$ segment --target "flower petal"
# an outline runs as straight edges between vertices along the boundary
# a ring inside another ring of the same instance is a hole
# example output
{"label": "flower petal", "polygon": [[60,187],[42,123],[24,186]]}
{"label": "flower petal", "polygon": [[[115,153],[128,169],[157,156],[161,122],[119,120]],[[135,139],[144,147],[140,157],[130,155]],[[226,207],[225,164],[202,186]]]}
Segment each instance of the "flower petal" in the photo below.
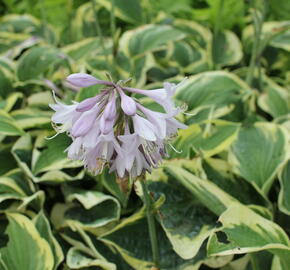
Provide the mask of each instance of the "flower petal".
{"label": "flower petal", "polygon": [[98,111],[97,109],[93,109],[89,111],[83,113],[79,119],[74,123],[71,132],[72,136],[76,137],[83,136],[91,129],[96,119],[96,115],[97,115]]}
{"label": "flower petal", "polygon": [[89,110],[94,107],[97,102],[99,101],[100,97],[98,94],[97,96],[89,98],[86,99],[79,103],[77,107],[76,106],[76,111],[80,112],[84,112]]}
{"label": "flower petal", "polygon": [[88,74],[82,73],[76,73],[68,76],[66,80],[71,84],[78,87],[88,87],[97,84],[102,84],[103,81],[97,79],[93,76]]}
{"label": "flower petal", "polygon": [[155,135],[156,131],[154,127],[149,121],[142,117],[136,114],[136,115],[131,118],[133,118],[134,130],[139,136],[144,138],[145,139],[150,141],[154,141],[156,140],[156,136]]}
{"label": "flower petal", "polygon": [[150,110],[139,104],[138,103],[138,108],[144,113],[147,118],[156,128],[157,133],[155,135],[161,139],[164,139],[166,136],[166,119],[165,121],[166,114],[161,113]]}
{"label": "flower petal", "polygon": [[103,114],[105,119],[107,120],[111,120],[115,119],[116,115],[116,98],[115,93],[113,96],[106,106]]}
{"label": "flower petal", "polygon": [[128,115],[131,116],[136,114],[136,103],[132,98],[128,96],[121,90],[122,91],[119,91],[121,98],[121,107],[124,112]]}

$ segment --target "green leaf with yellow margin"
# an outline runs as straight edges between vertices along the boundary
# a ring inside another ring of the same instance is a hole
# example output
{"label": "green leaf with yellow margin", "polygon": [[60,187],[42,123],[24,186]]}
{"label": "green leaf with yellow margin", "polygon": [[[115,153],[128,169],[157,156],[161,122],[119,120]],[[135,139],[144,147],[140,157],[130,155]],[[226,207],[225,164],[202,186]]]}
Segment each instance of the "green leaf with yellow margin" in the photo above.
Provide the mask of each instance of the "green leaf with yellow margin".
{"label": "green leaf with yellow margin", "polygon": [[[128,218],[125,219],[111,231],[102,236],[100,240],[117,250],[122,256],[127,263],[135,269],[144,270],[149,270],[152,265],[153,267],[149,236],[148,225],[145,216],[145,209],[144,207]],[[162,265],[162,269],[169,270],[181,270],[198,269],[206,256],[204,247],[203,247],[196,257],[190,260],[184,260],[177,255],[173,250],[163,230],[157,223],[157,234],[160,256],[160,264]],[[160,197],[160,199],[155,203],[155,207],[159,208],[158,205],[164,201],[164,198]]]}
{"label": "green leaf with yellow margin", "polygon": [[20,58],[18,62],[17,75],[20,81],[24,81],[32,79],[36,79],[42,75],[52,65],[61,62],[66,56],[60,51],[53,47],[34,47],[23,54]]}
{"label": "green leaf with yellow margin", "polygon": [[239,63],[243,57],[243,53],[241,43],[239,39],[235,33],[231,31],[227,30],[224,31],[219,33],[218,34],[212,46],[213,46],[212,55],[214,63],[215,63],[220,66],[234,65]]}
{"label": "green leaf with yellow margin", "polygon": [[202,122],[205,124],[205,128],[203,130],[201,125],[193,124],[187,128],[179,131],[179,135],[177,139],[174,144],[176,149],[183,152],[177,153],[171,151],[171,157],[189,157],[192,150],[197,153],[201,154],[205,158],[212,156],[225,150],[232,144],[236,137],[238,133],[240,126],[239,124],[222,120],[217,119]]}
{"label": "green leaf with yellow margin", "polygon": [[31,181],[27,179],[23,173],[19,169],[15,169],[0,177],[0,205],[4,204],[10,202],[8,203],[14,202],[14,206],[17,210],[21,210],[25,209],[29,205],[33,210],[39,211],[43,207],[44,199],[44,193],[42,189],[37,191],[35,187]]}
{"label": "green leaf with yellow margin", "polygon": [[112,8],[112,5],[114,5],[114,9],[115,15],[116,16],[130,23],[138,24],[142,23],[143,19],[142,18],[142,10],[141,5],[139,1],[131,0],[108,0],[110,1],[104,0],[98,0],[97,3],[104,6],[105,7],[111,12]]}
{"label": "green leaf with yellow margin", "polygon": [[270,79],[265,76],[263,76],[263,88],[264,92],[258,97],[258,105],[266,112],[270,114],[275,118],[284,115],[288,114],[290,111],[290,96],[288,90],[280,86]]}
{"label": "green leaf with yellow margin", "polygon": [[26,129],[33,128],[44,128],[42,127],[50,128],[51,126],[51,117],[52,113],[47,111],[40,110],[35,108],[27,108],[23,109],[15,110],[11,113],[11,115],[15,120],[17,124],[20,128]]}
{"label": "green leaf with yellow margin", "polygon": [[283,168],[279,175],[279,179],[281,187],[278,199],[278,204],[279,210],[288,215],[290,215],[290,187],[289,183],[290,175],[290,161],[288,161]]}
{"label": "green leaf with yellow margin", "polygon": [[81,249],[75,247],[71,247],[73,248],[70,248],[67,254],[67,258],[66,262],[69,268],[72,269],[95,269],[97,266],[97,269],[110,270],[115,270],[117,269],[115,264],[99,259],[93,258],[88,255]]}
{"label": "green leaf with yellow margin", "polygon": [[32,222],[25,216],[20,214],[14,213],[6,213],[9,222],[5,231],[8,236],[8,241],[7,246],[1,248],[0,250],[2,261],[6,267],[6,269],[21,270],[53,270],[54,264],[54,259],[52,251],[48,243],[39,233]]}
{"label": "green leaf with yellow margin", "polygon": [[49,243],[54,259],[54,265],[53,270],[56,270],[59,265],[63,260],[64,258],[63,252],[61,247],[53,235],[50,225],[47,219],[42,211],[40,211],[33,221],[36,228],[42,237]]}
{"label": "green leaf with yellow margin", "polygon": [[185,37],[185,34],[178,30],[168,25],[155,25],[152,24],[148,25],[144,25],[133,30],[128,31],[123,34],[120,40],[120,49],[124,51],[128,55],[133,56],[142,55],[142,54],[158,50],[164,47],[166,43],[170,41],[179,40]]}
{"label": "green leaf with yellow margin", "polygon": [[232,203],[237,201],[236,199],[225,192],[213,183],[205,179],[196,176],[190,172],[185,169],[181,167],[176,166],[173,161],[170,163],[165,163],[164,166],[166,172],[173,177],[178,181],[190,192],[205,206],[212,212],[218,216],[222,214],[227,208]]}
{"label": "green leaf with yellow margin", "polygon": [[[168,238],[172,245],[175,252],[185,260],[194,258],[198,253],[204,241],[208,238],[216,224],[217,217],[199,203],[191,193],[173,178],[165,174],[162,168],[153,171],[153,174],[147,176],[148,188],[155,201],[161,196],[165,196],[165,201],[159,209],[158,214],[158,219]],[[191,160],[192,167],[197,166]]]}
{"label": "green leaf with yellow margin", "polygon": [[72,221],[77,223],[81,226],[85,228],[95,228],[105,226],[111,222],[119,220],[120,216],[120,212],[121,208],[118,200],[111,196],[102,193],[97,191],[84,190],[67,186],[63,190],[67,203],[74,202],[73,204],[68,207],[64,214],[66,220]]}
{"label": "green leaf with yellow margin", "polygon": [[276,177],[279,170],[285,163],[288,158],[288,144],[289,136],[286,130],[282,127],[273,123],[263,122],[258,122],[250,127],[244,127],[240,129],[237,140],[232,145],[229,157],[229,162],[233,167],[233,171],[254,185],[257,189],[262,191],[266,194],[269,190],[275,177]]}
{"label": "green leaf with yellow margin", "polygon": [[0,135],[11,136],[16,136],[23,135],[24,133],[24,131],[19,127],[14,119],[6,112],[2,110],[0,110]]}
{"label": "green leaf with yellow margin", "polygon": [[184,102],[188,105],[188,109],[191,110],[200,106],[205,105],[212,105],[216,109],[228,105],[237,103],[245,93],[250,88],[247,84],[234,74],[224,71],[211,71],[209,72],[205,72],[195,75],[191,77],[181,86],[177,89],[176,96],[177,100]]}
{"label": "green leaf with yellow margin", "polygon": [[208,242],[207,249],[209,255],[220,255],[218,256],[233,254],[239,254],[255,252],[265,250],[267,250],[279,257],[283,265],[289,266],[290,260],[290,242],[288,236],[279,225],[255,213],[247,207],[240,204],[234,203],[220,216],[219,220],[222,224],[221,228],[217,229],[215,233],[211,236]]}

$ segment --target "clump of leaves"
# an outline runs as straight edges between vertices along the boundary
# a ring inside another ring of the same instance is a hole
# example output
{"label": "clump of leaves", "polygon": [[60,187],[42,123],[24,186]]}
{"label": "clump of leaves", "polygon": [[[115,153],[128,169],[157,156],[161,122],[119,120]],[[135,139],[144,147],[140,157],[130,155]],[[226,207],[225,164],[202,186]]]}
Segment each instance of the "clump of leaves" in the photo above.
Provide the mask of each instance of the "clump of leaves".
{"label": "clump of leaves", "polygon": [[[161,269],[288,270],[290,264],[289,219],[290,212],[289,189],[289,115],[290,109],[289,86],[289,44],[290,22],[285,20],[285,13],[290,4],[282,0],[284,9],[278,9],[276,1],[270,1],[270,8],[265,10],[261,0],[250,6],[242,1],[197,1],[191,6],[191,1],[181,1],[173,10],[166,0],[157,2],[128,0],[95,1],[95,10],[88,1],[67,1],[71,8],[58,10],[63,1],[43,1],[44,7],[38,6],[33,10],[34,1],[21,1],[14,4],[5,0],[0,25],[0,121],[0,241],[1,269],[41,270],[64,269],[150,269],[153,264],[140,184],[125,189],[115,176],[105,171],[97,178],[84,170],[79,162],[67,160],[64,150],[72,143],[66,135],[59,135],[53,140],[46,139],[54,134],[50,121],[52,113],[47,104],[52,103],[51,88],[66,102],[73,100],[81,101],[97,94],[100,90],[99,86],[92,86],[78,90],[64,80],[71,73],[86,72],[106,81],[106,73],[110,73],[116,81],[131,77],[133,86],[150,89],[159,88],[162,81],[179,82],[185,75],[189,77],[187,83],[178,89],[174,100],[180,107],[187,107],[187,114],[179,118],[190,128],[180,131],[173,145],[181,154],[172,151],[162,167],[147,175],[147,181],[154,203]],[[161,108],[144,97],[141,102],[155,111]]]}

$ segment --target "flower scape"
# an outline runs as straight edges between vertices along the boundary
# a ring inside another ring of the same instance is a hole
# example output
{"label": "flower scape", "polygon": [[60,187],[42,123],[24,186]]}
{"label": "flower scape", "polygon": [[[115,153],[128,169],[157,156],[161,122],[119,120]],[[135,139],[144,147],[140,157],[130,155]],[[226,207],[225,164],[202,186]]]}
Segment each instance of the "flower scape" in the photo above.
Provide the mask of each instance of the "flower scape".
{"label": "flower scape", "polygon": [[[98,84],[104,85],[104,88],[96,96],[86,99],[79,103],[74,101],[71,105],[66,105],[60,102],[55,98],[56,104],[49,105],[55,112],[52,118],[53,125],[58,134],[65,132],[71,137],[72,141],[71,145],[67,148],[68,158],[75,160],[79,160],[83,162],[86,169],[95,175],[101,173],[103,169],[106,165],[110,168],[110,172],[116,171],[117,175],[121,178],[127,177],[135,178],[147,172],[151,172],[152,168],[156,168],[167,155],[166,146],[170,145],[170,140],[177,133],[178,129],[184,129],[188,127],[174,118],[181,112],[181,108],[176,107],[172,99],[176,90],[184,81],[178,84],[170,83],[165,82],[163,88],[152,90],[144,90],[126,87],[123,81],[115,83],[98,79],[89,74],[78,73],[67,76],[67,82],[76,87],[87,87]],[[163,107],[164,112],[159,112],[151,110],[142,105],[137,98],[130,97],[131,94],[147,96]]]}

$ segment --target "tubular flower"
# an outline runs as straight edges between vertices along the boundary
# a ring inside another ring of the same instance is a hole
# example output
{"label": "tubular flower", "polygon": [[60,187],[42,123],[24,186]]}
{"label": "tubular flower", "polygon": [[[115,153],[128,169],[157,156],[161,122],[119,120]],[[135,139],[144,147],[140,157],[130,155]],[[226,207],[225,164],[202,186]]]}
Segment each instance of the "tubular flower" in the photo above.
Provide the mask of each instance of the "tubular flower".
{"label": "tubular flower", "polygon": [[[174,106],[172,98],[178,85],[167,83],[164,84],[164,88],[153,90],[144,90],[125,87],[120,84],[99,80],[90,75],[78,73],[68,76],[67,80],[71,85],[79,87],[85,87],[97,84],[105,85],[105,88],[99,94],[94,97],[86,99],[79,103],[74,101],[72,105],[66,105],[56,100],[56,104],[49,105],[55,112],[51,119],[57,133],[66,132],[72,139],[72,144],[67,148],[68,158],[75,160],[81,160],[86,168],[94,174],[102,173],[104,166],[109,166],[111,172],[115,170],[120,178],[127,177],[137,177],[146,172],[151,172],[152,168],[156,168],[162,161],[166,154],[166,146],[168,139],[172,137],[177,133],[178,129],[186,129],[185,125],[179,122],[174,117],[181,111]],[[153,111],[143,106],[134,98],[128,95],[128,93],[135,93],[145,95],[151,98],[158,103],[164,108],[164,113]]]}

